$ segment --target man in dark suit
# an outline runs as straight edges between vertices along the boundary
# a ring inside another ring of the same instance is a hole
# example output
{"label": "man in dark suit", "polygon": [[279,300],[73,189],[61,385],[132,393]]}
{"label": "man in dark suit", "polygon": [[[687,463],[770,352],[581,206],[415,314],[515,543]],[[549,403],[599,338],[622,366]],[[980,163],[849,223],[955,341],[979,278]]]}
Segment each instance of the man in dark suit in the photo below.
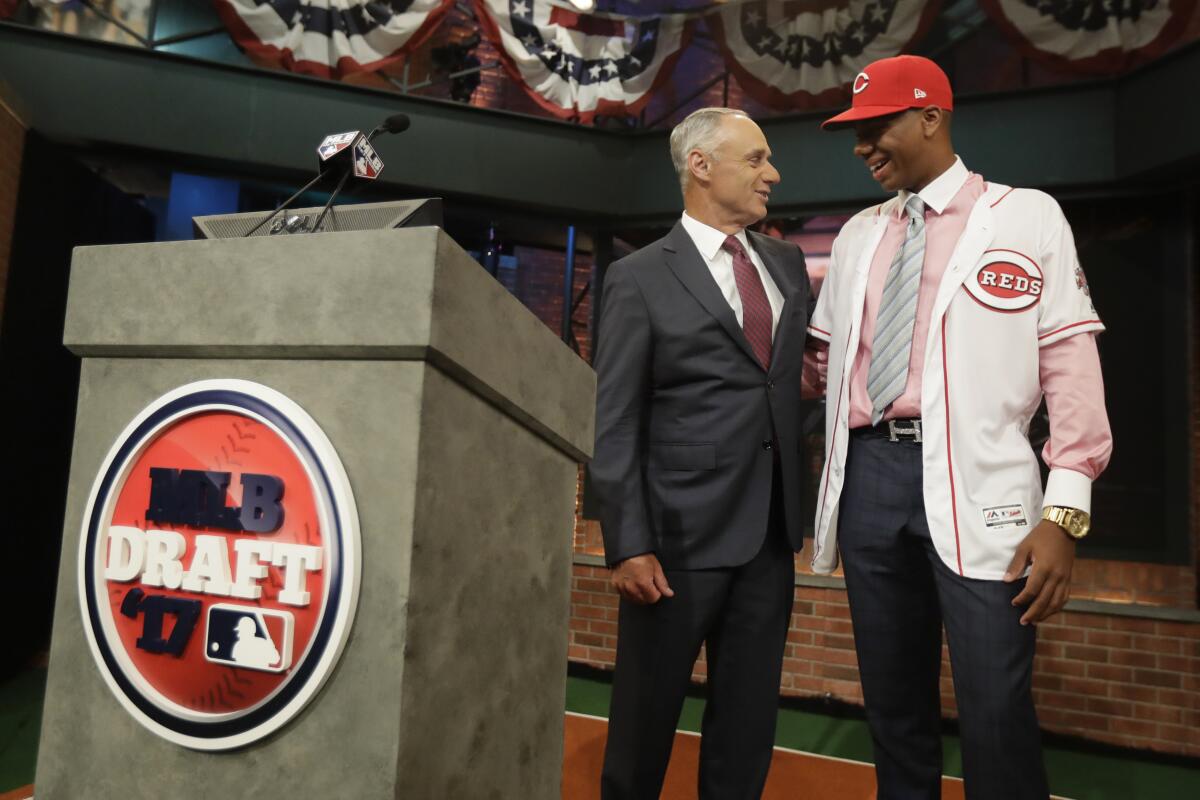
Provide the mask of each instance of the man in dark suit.
{"label": "man in dark suit", "polygon": [[666,237],[611,265],[605,281],[596,368],[598,376],[595,455],[589,470],[600,504],[606,556],[620,599],[617,661],[602,782],[603,800],[659,797],[681,707],[701,644],[707,647],[709,694],[703,722],[699,782],[701,799],[737,800],[761,796],[772,754],[782,659],[793,601],[794,551],[801,547],[803,525],[800,406],[806,325],[813,303],[802,253],[796,245],[744,230],[764,217],[771,188],[781,180],[762,130],[741,111],[711,108],[694,112],[671,132],[671,153],[684,195],[685,214]]}

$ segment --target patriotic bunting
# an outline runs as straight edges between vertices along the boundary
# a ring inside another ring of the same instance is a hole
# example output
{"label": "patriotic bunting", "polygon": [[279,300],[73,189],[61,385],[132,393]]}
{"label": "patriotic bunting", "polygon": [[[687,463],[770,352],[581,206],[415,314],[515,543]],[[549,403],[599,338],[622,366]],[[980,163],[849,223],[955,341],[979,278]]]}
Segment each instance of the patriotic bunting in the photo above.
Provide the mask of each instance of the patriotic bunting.
{"label": "patriotic bunting", "polygon": [[789,4],[760,0],[726,7],[706,18],[730,68],[745,91],[759,102],[777,109],[836,106],[848,98],[847,86],[862,68],[875,60],[899,54],[925,34],[941,6],[941,0],[852,0],[819,12],[789,12]]}
{"label": "patriotic bunting", "polygon": [[400,59],[428,38],[453,4],[454,0],[214,0],[217,11],[237,44],[248,53],[292,71],[330,78],[339,78],[358,72],[375,70]]}
{"label": "patriotic bunting", "polygon": [[685,15],[668,15],[640,20],[600,14],[582,15],[552,5],[546,0],[474,0],[482,32],[495,45],[509,74],[537,103],[558,117],[590,121],[596,114],[620,115],[637,113],[660,84],[668,78],[688,38],[691,23]]}
{"label": "patriotic bunting", "polygon": [[1195,10],[1195,3],[1188,0],[980,0],[980,5],[993,21],[1028,57],[1053,67],[1092,74],[1110,74],[1120,72],[1158,57],[1177,41],[1186,28],[1189,17]]}

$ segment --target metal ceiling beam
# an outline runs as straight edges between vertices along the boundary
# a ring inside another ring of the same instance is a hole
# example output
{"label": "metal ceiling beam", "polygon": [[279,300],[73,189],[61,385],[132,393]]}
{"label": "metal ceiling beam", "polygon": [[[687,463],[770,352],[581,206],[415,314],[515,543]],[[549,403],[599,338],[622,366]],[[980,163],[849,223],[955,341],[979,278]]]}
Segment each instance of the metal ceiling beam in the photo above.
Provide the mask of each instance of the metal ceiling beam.
{"label": "metal ceiling beam", "polygon": [[[617,132],[343,84],[283,72],[224,64],[0,24],[0,79],[16,97],[31,128],[55,141],[93,149],[115,148],[152,155],[173,166],[214,165],[228,172],[300,180],[315,167],[315,145],[327,132],[366,127],[399,110],[409,114],[414,122],[407,134],[376,140],[387,166],[379,187],[384,193],[437,195],[549,218],[631,225],[662,223],[677,215],[682,204],[668,154],[667,131]],[[954,117],[955,144],[969,166],[991,180],[1052,190],[1109,189],[1152,181],[1177,180],[1176,171],[1200,163],[1200,108],[1177,101],[1178,91],[1200,73],[1200,46],[1191,46],[1119,80],[959,99]],[[852,134],[820,131],[821,113],[767,119],[762,122],[784,181],[773,194],[772,213],[782,215],[860,208],[885,196],[851,153]]]}

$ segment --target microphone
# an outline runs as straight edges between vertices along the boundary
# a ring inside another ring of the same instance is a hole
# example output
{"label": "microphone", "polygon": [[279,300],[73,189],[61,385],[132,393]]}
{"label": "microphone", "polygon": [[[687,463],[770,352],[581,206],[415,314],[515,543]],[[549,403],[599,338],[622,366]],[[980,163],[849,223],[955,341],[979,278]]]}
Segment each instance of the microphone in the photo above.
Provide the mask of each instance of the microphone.
{"label": "microphone", "polygon": [[361,180],[376,180],[385,166],[370,142],[379,133],[401,133],[411,125],[410,119],[407,114],[399,113],[388,117],[364,136],[359,130],[327,135],[317,147],[319,159],[318,174],[270,214],[245,234],[247,238],[292,204],[302,194],[327,176],[340,172],[341,176],[329,199],[310,231],[317,232],[333,202],[351,176]]}
{"label": "microphone", "polygon": [[372,140],[377,134],[381,133],[396,134],[401,133],[410,127],[411,121],[407,114],[399,113],[390,116],[374,128],[368,135],[368,140]]}
{"label": "microphone", "polygon": [[[356,178],[375,181],[385,166],[371,144],[371,138],[381,130],[386,128],[393,118],[388,118],[365,136],[356,131],[328,136],[317,149],[323,163],[322,173],[331,169],[341,169],[341,177],[315,222],[310,232],[319,232],[323,221],[334,201],[352,175]],[[409,120],[406,115],[395,115],[402,117],[406,128]]]}

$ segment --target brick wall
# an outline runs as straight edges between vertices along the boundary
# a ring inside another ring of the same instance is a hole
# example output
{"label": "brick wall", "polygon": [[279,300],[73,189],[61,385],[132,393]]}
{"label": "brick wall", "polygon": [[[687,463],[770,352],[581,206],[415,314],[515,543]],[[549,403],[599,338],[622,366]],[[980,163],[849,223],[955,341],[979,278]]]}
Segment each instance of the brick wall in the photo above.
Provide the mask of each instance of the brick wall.
{"label": "brick wall", "polygon": [[[1197,610],[1196,567],[1082,559],[1075,562],[1072,609],[1039,626],[1034,688],[1041,724],[1046,730],[1122,746],[1200,757],[1200,623],[1154,618],[1156,609]],[[838,582],[812,578],[809,552],[797,556],[799,582],[833,585],[797,585],[781,686],[784,696],[827,698],[861,705],[862,696],[845,592]],[[599,523],[577,516],[573,544],[583,562],[574,565],[568,658],[576,662],[611,670],[615,657],[617,625],[617,597],[608,584],[608,570],[595,564],[603,549]],[[517,247],[518,270],[514,293],[557,334],[561,330],[563,253],[549,250]],[[537,111],[507,77],[497,70],[485,73],[472,104]],[[1194,382],[1200,371],[1200,347],[1195,350],[1192,429],[1194,467],[1200,475],[1200,392]],[[581,355],[590,361],[590,295],[574,316]],[[950,663],[943,651],[942,712],[956,716]],[[723,86],[719,83],[671,116],[676,119],[697,107],[722,103]],[[591,279],[591,258],[583,253],[576,260],[575,296]],[[754,106],[731,79],[728,102],[732,106]],[[706,665],[702,653],[693,677],[700,683],[706,678]],[[1200,494],[1195,494],[1193,524],[1200,524]],[[477,52],[484,62],[492,57],[486,41]],[[1193,528],[1197,559],[1200,563],[1200,528]],[[669,87],[664,90],[663,106],[669,107],[675,99]]]}
{"label": "brick wall", "polygon": [[[561,251],[519,246],[512,251],[517,260],[514,295],[536,314],[557,336],[561,334],[563,306],[563,277],[565,269],[565,253]],[[573,314],[573,328],[581,357],[590,363],[591,356],[589,322],[591,315],[591,292],[590,287]],[[591,278],[592,264],[591,254],[578,252],[575,256],[572,298],[578,298],[588,286]]]}
{"label": "brick wall", "polygon": [[4,300],[19,184],[20,169],[25,135],[25,126],[0,98],[0,320],[3,316]]}
{"label": "brick wall", "polygon": [[[1200,624],[1121,616],[1105,613],[1070,611],[1040,625],[1035,669],[1034,692],[1043,729],[1111,744],[1200,757]],[[845,593],[844,589],[797,585],[792,623],[788,636],[781,689],[783,696],[828,698],[861,705],[862,696]],[[573,575],[569,659],[609,670],[614,663],[616,643],[617,596],[608,585],[608,571],[602,567],[576,564]],[[942,706],[945,716],[956,716],[949,659],[943,650]],[[698,662],[693,679],[703,682],[706,672],[703,658]]]}
{"label": "brick wall", "polygon": [[[1187,339],[1190,343],[1191,367],[1190,375],[1192,463],[1191,472],[1193,489],[1191,494],[1192,506],[1191,510],[1192,538],[1194,549],[1194,562],[1200,570],[1200,492],[1195,489],[1196,482],[1200,475],[1200,347],[1197,343],[1197,319],[1194,310],[1188,321]],[[1193,189],[1190,206],[1192,217],[1190,222],[1194,231],[1200,228],[1200,209],[1195,201],[1196,194]],[[1193,293],[1191,308],[1196,309],[1200,300],[1200,283],[1194,279],[1190,282]],[[1193,248],[1194,261],[1190,266],[1193,275],[1200,273],[1200,255],[1196,255]],[[1200,588],[1193,582],[1194,592],[1193,600],[1195,607],[1200,607]],[[1200,28],[1200,11],[1195,18],[1196,25]]]}
{"label": "brick wall", "polygon": [[[1157,617],[1181,616],[1197,620],[1197,567],[1088,559],[1078,559],[1073,572],[1071,609],[1039,626],[1034,688],[1041,724],[1045,730],[1109,744],[1200,757],[1200,621],[1174,621]],[[836,580],[815,578],[808,566],[811,556],[807,549],[796,557],[799,582],[835,585],[797,585],[781,686],[783,696],[833,699],[861,705],[862,696],[845,592]],[[608,570],[597,564],[604,550],[599,523],[577,516],[573,540],[579,563],[574,566],[568,657],[576,662],[611,670],[615,659],[617,596],[608,584]],[[1193,352],[1192,430],[1194,474],[1200,474],[1200,346]],[[943,650],[942,713],[952,718],[956,713],[948,654]],[[1193,540],[1200,546],[1200,493],[1193,493]],[[692,677],[701,683],[706,676],[703,653]]]}

